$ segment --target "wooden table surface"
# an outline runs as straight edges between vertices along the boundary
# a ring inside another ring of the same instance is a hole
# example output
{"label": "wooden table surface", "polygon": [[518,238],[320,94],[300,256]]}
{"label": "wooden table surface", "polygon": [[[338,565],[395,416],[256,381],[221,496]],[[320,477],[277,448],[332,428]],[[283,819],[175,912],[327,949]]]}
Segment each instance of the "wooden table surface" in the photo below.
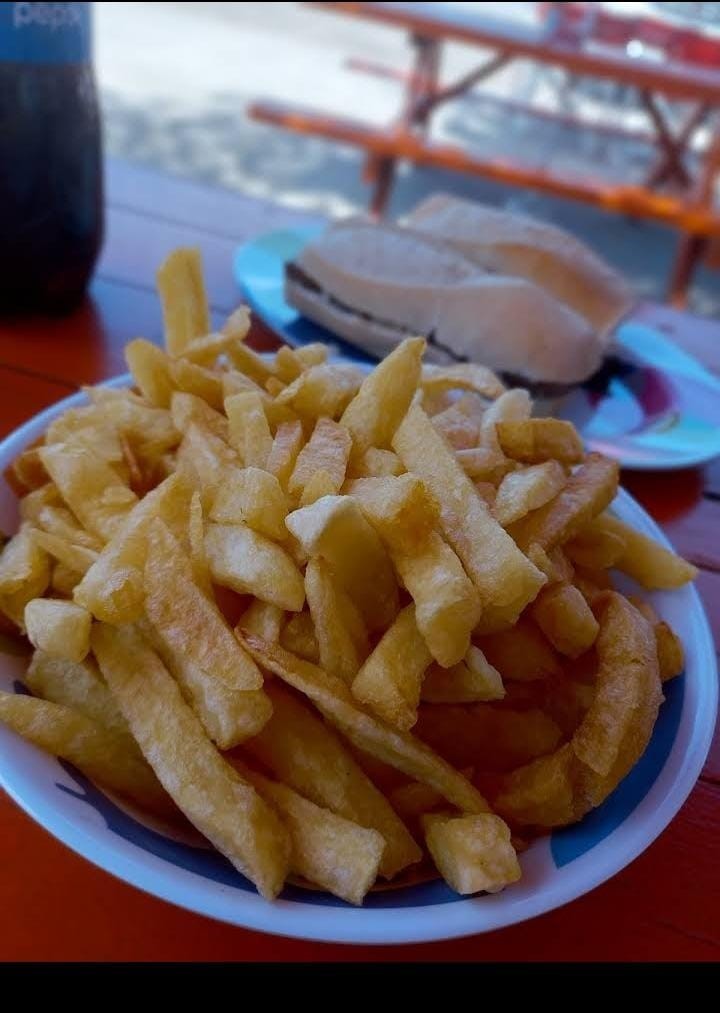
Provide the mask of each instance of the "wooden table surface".
{"label": "wooden table surface", "polygon": [[[524,924],[487,935],[444,943],[395,947],[351,947],[292,941],[225,926],[175,908],[135,890],[85,862],[47,835],[0,792],[0,960],[210,960],[369,960],[718,960],[720,954],[720,739],[718,734],[701,779],[674,822],[640,858],[608,883],[563,908]],[[119,164],[109,165],[107,240],[88,302],[69,319],[0,322],[0,437],[76,387],[125,371],[121,350],[126,340],[141,335],[159,341],[162,320],[152,281],[160,260],[177,244],[195,244],[203,250],[212,309],[219,319],[239,302],[230,264],[237,242],[268,229],[309,220],[269,204]],[[624,484],[660,523],[679,549],[702,568],[699,583],[717,642],[720,632],[720,460],[704,469],[668,474],[624,474]],[[660,326],[720,374],[720,324],[691,318],[661,307],[646,307],[640,315]],[[272,337],[256,326],[253,337],[257,347],[272,347]]]}

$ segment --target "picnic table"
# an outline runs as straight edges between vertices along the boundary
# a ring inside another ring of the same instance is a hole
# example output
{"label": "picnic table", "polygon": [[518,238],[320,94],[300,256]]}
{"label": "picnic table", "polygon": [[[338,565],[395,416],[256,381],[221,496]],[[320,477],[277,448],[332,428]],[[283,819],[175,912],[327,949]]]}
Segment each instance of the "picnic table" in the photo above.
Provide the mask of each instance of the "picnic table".
{"label": "picnic table", "polygon": [[[176,961],[467,960],[718,960],[720,953],[720,740],[718,736],[701,778],[673,823],[643,855],[608,883],[563,908],[529,922],[487,935],[442,943],[393,947],[347,947],[281,939],[220,924],[180,910],[120,882],[69,851],[45,832],[0,791],[0,959],[5,961],[148,960]],[[240,301],[231,266],[236,244],[269,229],[307,224],[308,218],[267,203],[111,161],[108,172],[108,227],[104,253],[87,301],[68,318],[0,321],[0,437],[39,411],[85,385],[125,372],[122,350],[125,341],[139,334],[160,342],[162,323],[153,280],[158,263],[177,245],[197,245],[203,253],[214,320],[219,323]],[[623,483],[655,517],[678,548],[701,568],[698,584],[718,642],[720,630],[720,461],[704,469],[662,474],[623,474]],[[660,306],[646,305],[638,309],[638,319],[656,324],[720,375],[720,325]],[[250,341],[258,350],[275,348],[277,340],[256,321]]]}
{"label": "picnic table", "polygon": [[[248,116],[260,122],[354,146],[366,152],[364,178],[371,184],[370,211],[378,216],[385,212],[401,161],[470,174],[587,203],[622,214],[659,221],[678,230],[680,240],[668,285],[668,300],[684,307],[694,271],[720,234],[720,212],[715,203],[715,187],[720,165],[718,40],[699,30],[679,29],[659,13],[636,21],[639,38],[627,40],[633,24],[613,10],[620,4],[538,4],[547,16],[533,20],[517,18],[512,5],[420,2],[315,2],[304,5],[325,12],[360,18],[407,32],[414,55],[410,71],[365,60],[349,60],[350,69],[402,82],[404,94],[397,115],[385,126],[372,125],[353,115],[340,116],[294,103],[257,99],[248,106]],[[647,129],[641,131],[537,107],[510,98],[484,94],[485,101],[505,109],[508,115],[520,109],[544,121],[554,121],[607,138],[645,139],[657,152],[643,179],[617,181],[602,175],[602,164],[569,170],[560,163],[536,165],[498,150],[474,150],[431,137],[432,118],[441,106],[471,93],[479,85],[520,59],[564,71],[569,88],[580,79],[593,78],[613,82],[635,92],[639,108],[647,115]],[[463,43],[483,50],[475,69],[452,82],[441,81],[441,56],[445,42]],[[589,29],[574,36],[563,29],[573,8],[590,8]],[[709,138],[696,166],[688,157],[694,138],[702,128]],[[633,8],[687,7],[692,5],[631,4]],[[682,118],[669,116],[668,103],[682,106]],[[657,43],[652,53],[645,39]]]}

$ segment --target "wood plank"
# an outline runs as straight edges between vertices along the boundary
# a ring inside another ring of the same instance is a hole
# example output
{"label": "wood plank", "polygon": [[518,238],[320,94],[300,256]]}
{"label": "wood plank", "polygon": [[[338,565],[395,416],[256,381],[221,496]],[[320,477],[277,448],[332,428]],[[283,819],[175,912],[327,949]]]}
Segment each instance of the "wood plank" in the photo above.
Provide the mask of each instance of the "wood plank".
{"label": "wood plank", "polygon": [[291,209],[271,201],[258,199],[219,187],[213,187],[143,167],[117,159],[109,158],[106,165],[106,197],[108,205],[114,209],[134,211],[153,219],[164,219],[172,223],[185,225],[198,230],[226,237],[238,242],[267,231],[321,224],[322,218]]}
{"label": "wood plank", "polygon": [[709,900],[720,893],[720,787],[701,782],[667,831],[635,862],[607,884],[562,909],[521,925],[482,936],[436,944],[392,947],[347,947],[281,939],[226,926],[169,906],[127,886],[69,852],[36,825],[0,792],[0,867],[15,874],[0,876],[0,950],[5,960],[86,960],[249,961],[266,959],[311,961],[426,960],[478,961],[535,960],[717,960],[720,956],[720,908]]}

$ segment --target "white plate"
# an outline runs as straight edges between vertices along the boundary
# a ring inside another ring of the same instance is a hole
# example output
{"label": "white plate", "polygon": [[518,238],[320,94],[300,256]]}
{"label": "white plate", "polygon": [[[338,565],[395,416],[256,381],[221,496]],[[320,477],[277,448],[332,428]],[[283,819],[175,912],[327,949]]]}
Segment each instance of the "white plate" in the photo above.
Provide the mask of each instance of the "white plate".
{"label": "white plate", "polygon": [[[73,768],[47,756],[0,725],[0,783],[23,809],[54,836],[93,863],[133,885],[184,908],[243,927],[296,938],[353,943],[401,943],[431,941],[479,933],[520,922],[553,909],[584,894],[625,867],[660,834],[680,808],[698,778],[711,742],[717,704],[717,674],[714,648],[701,603],[694,588],[652,595],[653,604],[681,636],[686,650],[686,673],[665,687],[667,697],[646,754],[626,780],[603,805],[577,825],[535,842],[522,857],[523,881],[496,895],[461,899],[439,881],[371,894],[361,910],[319,893],[290,886],[276,903],[267,903],[223,858],[197,841],[180,840],[96,788]],[[0,474],[22,449],[41,435],[49,422],[67,408],[87,401],[80,393],[38,415],[0,444]],[[666,539],[645,512],[623,491],[614,503],[617,516],[667,545]],[[0,689],[19,691],[25,660],[8,652],[0,655]],[[18,520],[15,496],[3,478],[0,482],[0,527],[13,531]],[[128,382],[122,376],[113,385]]]}

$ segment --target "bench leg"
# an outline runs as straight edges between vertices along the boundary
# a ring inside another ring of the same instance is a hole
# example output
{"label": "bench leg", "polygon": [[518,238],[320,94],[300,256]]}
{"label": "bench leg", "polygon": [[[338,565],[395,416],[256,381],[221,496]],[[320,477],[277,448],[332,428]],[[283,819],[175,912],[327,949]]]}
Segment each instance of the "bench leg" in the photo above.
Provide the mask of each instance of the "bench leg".
{"label": "bench leg", "polygon": [[367,159],[364,171],[364,179],[372,185],[369,211],[376,219],[384,217],[394,182],[397,162],[394,157],[386,156],[376,156],[370,155]]}
{"label": "bench leg", "polygon": [[673,266],[667,294],[667,301],[676,308],[682,309],[686,307],[688,291],[695,269],[702,259],[708,246],[708,237],[694,234],[685,234],[681,236],[675,260]]}

